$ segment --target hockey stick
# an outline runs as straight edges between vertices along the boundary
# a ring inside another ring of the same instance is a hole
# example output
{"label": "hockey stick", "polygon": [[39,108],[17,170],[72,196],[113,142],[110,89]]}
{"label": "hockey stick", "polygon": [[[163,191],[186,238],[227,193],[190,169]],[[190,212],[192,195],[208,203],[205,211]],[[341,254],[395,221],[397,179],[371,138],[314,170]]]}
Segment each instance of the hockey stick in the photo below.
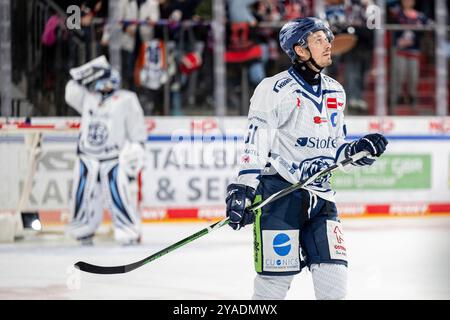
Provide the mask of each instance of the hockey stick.
{"label": "hockey stick", "polygon": [[41,154],[41,149],[43,136],[42,132],[32,132],[25,135],[25,144],[27,149],[28,155],[27,169],[23,187],[20,197],[16,212],[16,222],[15,237],[19,238],[24,236],[24,227],[22,219],[22,212],[28,205],[30,195],[32,188],[33,180],[39,158]]}
{"label": "hockey stick", "polygon": [[[161,257],[172,251],[185,245],[229,223],[229,218],[226,218],[209,226],[173,244],[166,248],[139,261],[130,264],[118,266],[99,266],[80,261],[75,264],[76,267],[85,272],[99,274],[116,274],[127,273]],[[303,182],[299,182],[277,192],[272,195],[260,203],[252,205],[249,209],[255,211],[272,202],[280,198],[313,182],[318,178],[331,172],[340,167],[343,167],[368,155],[367,151],[362,151],[354,155],[315,174]]]}

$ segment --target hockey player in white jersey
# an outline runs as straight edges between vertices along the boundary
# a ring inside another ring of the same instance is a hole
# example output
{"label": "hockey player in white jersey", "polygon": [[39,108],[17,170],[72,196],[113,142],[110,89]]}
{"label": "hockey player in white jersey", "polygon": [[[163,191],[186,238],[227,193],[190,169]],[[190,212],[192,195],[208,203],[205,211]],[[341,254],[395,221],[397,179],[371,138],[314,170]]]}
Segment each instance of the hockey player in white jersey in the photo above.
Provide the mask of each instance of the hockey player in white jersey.
{"label": "hockey player in white jersey", "polygon": [[358,140],[350,142],[345,141],[346,131],[344,116],[346,97],[343,87],[335,80],[321,73],[322,69],[331,64],[331,43],[334,35],[321,20],[309,17],[292,20],[284,25],[279,34],[280,45],[293,62],[291,68],[272,77],[266,78],[258,85],[251,99],[248,117],[248,133],[237,181],[228,186],[226,200],[229,225],[236,231],[247,224],[254,223],[254,253],[256,274],[253,299],[284,299],[294,276],[306,266],[311,271],[316,299],[342,299],[346,297],[347,274],[347,256],[342,228],[335,205],[334,193],[329,182],[330,176],[322,177],[307,187],[296,191],[265,206],[255,214],[246,209],[252,202],[259,202],[282,189],[300,181],[304,181],[315,173],[360,151],[369,151],[371,155],[356,162],[355,166],[371,165],[385,150],[388,142],[381,134],[369,134]]}
{"label": "hockey player in white jersey", "polygon": [[120,74],[110,66],[105,57],[101,56],[80,67],[71,69],[70,73],[73,79],[67,83],[65,93],[66,102],[82,115],[80,133],[77,151],[78,158],[73,187],[73,202],[71,206],[71,219],[67,227],[67,233],[78,240],[83,244],[92,244],[93,236],[103,220],[103,209],[105,203],[111,213],[115,239],[120,243],[126,245],[139,243],[141,236],[141,220],[138,210],[138,197],[137,193],[138,175],[143,166],[144,160],[144,145],[147,137],[143,113],[142,109],[135,93],[127,90],[119,90],[120,84]]}

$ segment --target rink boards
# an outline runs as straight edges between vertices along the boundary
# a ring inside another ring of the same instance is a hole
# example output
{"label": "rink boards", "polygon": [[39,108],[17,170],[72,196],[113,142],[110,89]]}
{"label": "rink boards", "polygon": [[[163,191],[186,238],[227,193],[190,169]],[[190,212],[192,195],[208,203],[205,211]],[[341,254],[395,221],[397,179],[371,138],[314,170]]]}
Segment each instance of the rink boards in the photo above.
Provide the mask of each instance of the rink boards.
{"label": "rink boards", "polygon": [[[146,118],[148,134],[146,149],[146,164],[142,176],[142,196],[141,211],[144,221],[171,221],[183,219],[218,219],[224,217],[224,198],[226,187],[235,177],[239,169],[246,131],[246,117],[152,117]],[[371,167],[358,168],[347,174],[337,172],[332,181],[341,215],[350,217],[450,214],[450,117],[347,117],[348,140],[353,140],[371,132],[383,132],[390,142],[386,154]],[[33,186],[29,202],[29,210],[38,210],[44,223],[64,223],[67,218],[68,205],[71,194],[76,145],[77,132],[72,129],[44,133],[42,152],[33,181]],[[0,212],[13,211],[17,205],[24,178],[27,173],[26,162],[27,156],[22,132],[6,135],[0,128],[0,176],[2,183],[0,187]],[[57,124],[61,128],[67,123],[77,122],[80,118],[35,118],[32,125],[47,124]]]}

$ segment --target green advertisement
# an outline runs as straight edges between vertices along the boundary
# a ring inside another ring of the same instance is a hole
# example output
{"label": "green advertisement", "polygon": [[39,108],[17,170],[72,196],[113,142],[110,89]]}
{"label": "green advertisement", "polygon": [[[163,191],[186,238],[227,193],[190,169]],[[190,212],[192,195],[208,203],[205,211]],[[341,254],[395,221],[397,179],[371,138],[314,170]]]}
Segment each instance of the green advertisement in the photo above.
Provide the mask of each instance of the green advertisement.
{"label": "green advertisement", "polygon": [[337,190],[384,190],[391,189],[395,190],[408,189],[429,189],[431,186],[431,154],[399,154],[397,155],[384,155],[380,158],[371,166],[359,167],[355,167],[348,173],[337,171],[333,175],[331,181],[333,187]]}

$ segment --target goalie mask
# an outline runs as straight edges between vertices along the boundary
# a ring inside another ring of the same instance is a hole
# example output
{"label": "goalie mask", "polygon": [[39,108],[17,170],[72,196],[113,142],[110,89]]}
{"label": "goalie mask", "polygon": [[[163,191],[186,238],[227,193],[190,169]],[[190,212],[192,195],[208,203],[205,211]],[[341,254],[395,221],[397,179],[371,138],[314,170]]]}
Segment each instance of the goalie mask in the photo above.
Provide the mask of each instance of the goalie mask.
{"label": "goalie mask", "polygon": [[121,79],[118,71],[114,69],[110,68],[100,68],[96,71],[99,72],[103,72],[103,75],[92,83],[92,87],[91,87],[94,91],[102,93],[107,93],[112,92],[120,88]]}

